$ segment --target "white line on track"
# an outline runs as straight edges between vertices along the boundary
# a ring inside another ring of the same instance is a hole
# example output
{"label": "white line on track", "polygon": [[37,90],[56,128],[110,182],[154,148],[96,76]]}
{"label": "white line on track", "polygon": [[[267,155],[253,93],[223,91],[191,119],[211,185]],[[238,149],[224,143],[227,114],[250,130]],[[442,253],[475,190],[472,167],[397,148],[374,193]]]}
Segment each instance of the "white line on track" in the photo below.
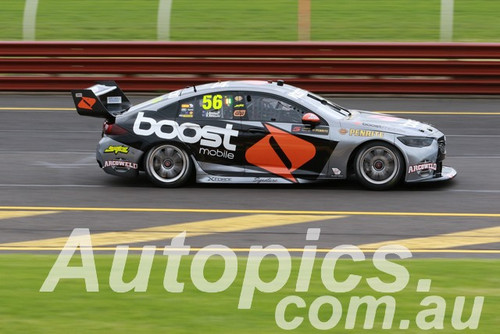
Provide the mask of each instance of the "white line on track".
{"label": "white line on track", "polygon": [[500,138],[500,135],[473,135],[475,134],[469,135],[452,135],[446,134],[446,137],[458,137],[475,138]]}
{"label": "white line on track", "polygon": [[[10,113],[10,112],[18,114],[19,113],[63,113],[67,114],[69,112],[65,110],[4,110],[0,109],[0,113]],[[76,111],[75,112],[76,114]]]}
{"label": "white line on track", "polygon": [[[123,185],[119,186],[105,185],[100,185],[78,184],[0,184],[0,188],[9,188],[7,187],[16,188],[26,188],[30,187],[41,188],[97,188],[104,188],[102,187],[109,188],[139,188],[136,186],[129,186]],[[450,189],[448,190],[440,190],[440,192],[452,192],[475,193],[488,193],[495,194],[500,193],[500,190],[494,190],[472,189]]]}
{"label": "white line on track", "polygon": [[481,190],[463,189],[453,189],[448,191],[457,192],[465,192],[482,193],[500,193],[500,190]]}
{"label": "white line on track", "polygon": [[88,166],[92,166],[97,167],[99,166],[95,163],[72,163],[68,164],[56,163],[41,162],[37,162],[31,165],[34,166],[42,166],[47,168],[56,169],[69,169],[80,168]]}
{"label": "white line on track", "polygon": [[14,151],[0,150],[0,154],[83,154],[87,155],[91,154],[95,154],[95,151],[24,151],[18,150]]}
{"label": "white line on track", "polygon": [[481,159],[500,159],[500,156],[494,155],[489,156],[485,156],[465,155],[456,155],[452,156],[447,156],[447,159],[452,158],[464,158]]}
{"label": "white line on track", "polygon": [[48,107],[0,107],[0,111],[9,112],[54,112],[54,111],[58,112],[65,111],[76,111],[76,109],[74,108],[68,108]]}
{"label": "white line on track", "polygon": [[98,130],[81,130],[71,131],[53,130],[49,129],[45,130],[18,130],[4,129],[0,129],[0,132],[14,132],[18,133],[20,132],[39,133],[99,133],[102,131]]}
{"label": "white line on track", "polygon": [[94,185],[74,184],[0,184],[0,187],[47,187],[49,188],[54,187],[69,188],[73,187],[84,188],[96,188],[105,187],[102,185]]}

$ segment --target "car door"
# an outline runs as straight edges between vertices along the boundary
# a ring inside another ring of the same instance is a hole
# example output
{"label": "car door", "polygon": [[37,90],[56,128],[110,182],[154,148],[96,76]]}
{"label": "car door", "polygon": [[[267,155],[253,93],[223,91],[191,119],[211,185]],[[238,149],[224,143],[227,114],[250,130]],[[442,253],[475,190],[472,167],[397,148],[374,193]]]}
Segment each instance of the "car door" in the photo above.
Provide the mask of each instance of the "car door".
{"label": "car door", "polygon": [[302,117],[312,112],[300,104],[279,96],[261,93],[247,92],[242,98],[245,116],[242,120],[242,126],[239,134],[245,148],[245,159],[246,163],[245,176],[258,178],[262,177],[282,179],[295,183],[300,179],[317,179],[325,168],[329,157],[334,147],[329,139],[329,127],[326,121],[320,118],[320,123],[316,125],[303,124]]}
{"label": "car door", "polygon": [[176,120],[180,127],[184,136],[184,142],[188,147],[201,168],[207,173],[212,175],[225,176],[237,175],[242,176],[244,172],[244,152],[240,136],[241,123],[240,118],[234,115],[234,101],[236,92],[212,92],[202,94],[179,101],[178,112]]}

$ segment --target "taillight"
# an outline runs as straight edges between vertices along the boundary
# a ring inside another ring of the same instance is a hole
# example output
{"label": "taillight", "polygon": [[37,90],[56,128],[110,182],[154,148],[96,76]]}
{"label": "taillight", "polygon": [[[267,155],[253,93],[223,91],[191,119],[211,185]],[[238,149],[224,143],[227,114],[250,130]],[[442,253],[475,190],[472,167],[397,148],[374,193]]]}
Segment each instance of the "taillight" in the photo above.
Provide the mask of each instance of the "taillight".
{"label": "taillight", "polygon": [[110,135],[122,135],[127,133],[127,130],[124,129],[116,124],[108,123],[108,121],[105,121],[103,125],[103,134]]}

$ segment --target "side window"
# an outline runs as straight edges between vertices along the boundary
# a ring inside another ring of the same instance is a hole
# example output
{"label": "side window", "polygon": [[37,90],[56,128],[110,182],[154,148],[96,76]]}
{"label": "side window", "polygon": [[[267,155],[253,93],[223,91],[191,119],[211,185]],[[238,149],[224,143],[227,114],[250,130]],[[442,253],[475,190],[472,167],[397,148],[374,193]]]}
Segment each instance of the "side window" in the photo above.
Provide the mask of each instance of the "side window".
{"label": "side window", "polygon": [[305,112],[300,108],[287,102],[287,101],[270,96],[253,94],[246,94],[245,99],[247,102],[247,107],[248,119],[253,121],[274,122],[297,123],[301,123],[302,116]]}
{"label": "side window", "polygon": [[231,92],[223,92],[221,93],[210,93],[194,97],[180,102],[178,116],[180,118],[189,118],[197,120],[210,120],[233,119],[238,119],[246,115],[245,105],[240,103],[243,98],[242,94],[238,94]]}

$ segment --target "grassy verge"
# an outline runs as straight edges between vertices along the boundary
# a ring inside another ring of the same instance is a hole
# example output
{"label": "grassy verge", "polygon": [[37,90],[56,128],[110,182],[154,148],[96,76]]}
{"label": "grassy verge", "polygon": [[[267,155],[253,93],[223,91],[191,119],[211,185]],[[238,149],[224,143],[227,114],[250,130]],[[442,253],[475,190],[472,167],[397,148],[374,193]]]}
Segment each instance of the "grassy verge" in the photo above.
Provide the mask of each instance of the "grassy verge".
{"label": "grassy verge", "polygon": [[[311,0],[311,40],[362,41],[439,41],[440,25],[440,1],[434,0],[337,0],[333,1]],[[283,41],[297,40],[297,0],[254,0],[250,1],[236,0],[196,0],[186,1],[172,0],[170,35],[172,40]],[[158,0],[91,0],[79,1],[41,0],[38,7],[36,39],[41,40],[156,40]],[[498,17],[500,2],[495,0],[455,0],[454,41],[481,41],[500,42],[500,21]],[[22,23],[25,0],[0,1],[0,40],[11,40],[22,39]]]}
{"label": "grassy verge", "polygon": [[[279,301],[290,295],[297,295],[305,301],[307,308],[301,309],[292,306],[287,309],[286,319],[291,320],[294,316],[304,317],[304,322],[292,333],[311,333],[316,331],[309,322],[308,311],[311,304],[319,296],[333,296],[339,300],[343,308],[341,320],[332,331],[344,333],[347,309],[352,296],[393,296],[397,305],[391,333],[418,333],[422,331],[415,325],[416,314],[425,309],[435,309],[437,305],[421,306],[420,302],[427,296],[434,295],[440,296],[446,301],[446,312],[441,333],[456,333],[450,322],[456,296],[467,296],[463,316],[464,322],[470,315],[474,296],[484,296],[485,300],[477,333],[494,333],[500,326],[498,311],[500,307],[500,267],[497,260],[420,260],[398,261],[410,272],[410,281],[403,290],[394,294],[375,293],[367,284],[365,278],[377,276],[388,283],[395,278],[374,269],[370,261],[356,263],[349,261],[340,261],[335,271],[335,277],[341,282],[350,274],[362,275],[363,279],[355,289],[346,293],[331,293],[322,285],[319,259],[312,274],[311,284],[308,292],[294,292],[300,259],[293,260],[292,273],[286,285],[276,293],[255,292],[251,310],[237,310],[247,258],[239,258],[237,278],[226,291],[215,293],[200,292],[192,282],[190,274],[191,258],[182,258],[178,280],[185,283],[183,293],[168,293],[163,286],[166,262],[166,256],[155,256],[147,291],[140,293],[117,293],[111,290],[108,282],[112,259],[111,255],[96,255],[95,260],[99,282],[99,292],[87,293],[82,279],[62,279],[53,292],[38,292],[56,259],[55,255],[2,254],[0,258],[0,327],[2,333],[124,333],[140,332],[145,333],[275,333],[286,332],[278,328],[275,321],[275,310]],[[217,281],[224,269],[224,262],[218,258],[210,258],[205,267],[205,277],[210,281]],[[364,310],[360,309],[356,319],[355,332],[388,333],[381,329],[382,314],[377,313],[373,330],[363,330]],[[276,270],[276,260],[264,260],[260,269],[260,275],[269,281],[273,278]],[[137,270],[138,256],[129,256],[125,273],[125,281],[132,280]],[[421,279],[432,279],[431,291],[427,293],[416,292],[417,281]],[[320,309],[319,320],[326,321],[332,313],[332,307],[325,306]],[[399,330],[399,324],[402,319],[410,320],[409,330]],[[80,265],[78,259],[71,264]]]}

